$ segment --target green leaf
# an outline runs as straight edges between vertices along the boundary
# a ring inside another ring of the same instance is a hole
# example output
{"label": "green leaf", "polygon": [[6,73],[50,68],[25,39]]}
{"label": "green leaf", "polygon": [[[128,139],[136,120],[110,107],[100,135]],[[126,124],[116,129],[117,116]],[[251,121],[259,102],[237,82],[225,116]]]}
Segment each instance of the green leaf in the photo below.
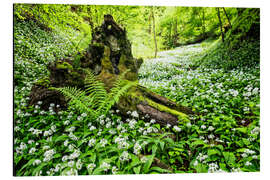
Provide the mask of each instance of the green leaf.
{"label": "green leaf", "polygon": [[199,163],[198,162],[197,166],[193,167],[195,168],[197,173],[204,173],[208,172],[208,169],[206,165]]}
{"label": "green leaf", "polygon": [[149,172],[149,168],[150,168],[154,159],[154,155],[150,155],[152,156],[148,156],[148,159],[144,165],[143,171],[145,172],[143,173],[148,173]]}
{"label": "green leaf", "polygon": [[41,163],[38,167],[33,170],[32,175],[35,176],[36,176],[36,175],[43,167],[47,165],[47,163]]}
{"label": "green leaf", "polygon": [[135,174],[140,174],[140,172],[141,166],[136,166],[138,167],[134,167],[133,170]]}
{"label": "green leaf", "polygon": [[199,145],[205,145],[204,141],[200,140],[197,140],[191,143],[191,147],[194,148]]}
{"label": "green leaf", "polygon": [[154,171],[156,171],[160,173],[171,173],[171,171],[167,169],[163,169],[159,167],[153,167],[149,170]]}
{"label": "green leaf", "polygon": [[216,154],[220,155],[221,154],[219,150],[215,149],[208,149],[208,156],[215,155]]}
{"label": "green leaf", "polygon": [[157,148],[158,148],[156,144],[153,144],[152,147],[152,154],[155,154],[157,150]]}
{"label": "green leaf", "polygon": [[235,162],[236,159],[233,153],[231,152],[223,152],[223,155],[227,164],[232,167]]}
{"label": "green leaf", "polygon": [[236,130],[243,133],[247,133],[247,128],[243,127],[241,128],[236,128]]}
{"label": "green leaf", "polygon": [[160,147],[162,151],[164,150],[165,142],[160,141],[162,142],[158,143],[160,144]]}

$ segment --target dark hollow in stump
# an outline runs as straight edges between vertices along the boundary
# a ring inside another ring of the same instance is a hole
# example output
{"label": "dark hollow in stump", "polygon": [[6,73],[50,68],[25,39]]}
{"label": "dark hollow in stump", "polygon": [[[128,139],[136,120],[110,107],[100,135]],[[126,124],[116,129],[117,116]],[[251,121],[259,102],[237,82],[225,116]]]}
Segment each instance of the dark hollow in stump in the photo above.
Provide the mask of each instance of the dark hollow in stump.
{"label": "dark hollow in stump", "polygon": [[[30,96],[30,105],[34,105],[39,101],[43,101],[41,108],[44,109],[48,109],[50,103],[60,104],[60,108],[66,108],[67,104],[64,97],[57,92],[49,89],[49,87],[56,87],[75,86],[83,89],[85,76],[84,69],[91,69],[96,75],[105,85],[108,92],[119,75],[129,70],[125,75],[124,79],[131,81],[138,81],[138,70],[143,61],[142,59],[136,59],[132,56],[131,49],[131,44],[127,38],[126,31],[117,24],[111,15],[105,15],[103,23],[92,32],[92,40],[87,49],[73,60],[58,60],[48,65],[48,68],[50,72],[50,77],[46,77],[38,81],[32,88]],[[116,108],[118,108],[123,116],[126,116],[128,111],[137,111],[139,114],[147,119],[155,119],[159,124],[164,125],[168,124],[177,125],[180,120],[188,120],[188,115],[195,113],[190,108],[182,106],[143,87],[137,84],[129,89],[126,95],[120,98],[120,101],[116,104]]]}

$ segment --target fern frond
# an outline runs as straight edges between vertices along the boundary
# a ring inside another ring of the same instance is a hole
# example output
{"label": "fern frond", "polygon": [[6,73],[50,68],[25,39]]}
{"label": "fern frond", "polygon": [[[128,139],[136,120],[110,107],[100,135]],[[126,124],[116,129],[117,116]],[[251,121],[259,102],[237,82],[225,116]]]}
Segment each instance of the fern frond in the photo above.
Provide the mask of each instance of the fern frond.
{"label": "fern frond", "polygon": [[106,100],[100,107],[97,111],[99,112],[103,112],[105,114],[109,113],[108,112],[114,104],[118,102],[121,96],[122,96],[126,93],[128,89],[136,84],[135,82],[125,81],[122,80],[122,81],[117,84],[119,85],[112,88]]}
{"label": "fern frond", "polygon": [[81,113],[86,112],[93,117],[96,117],[97,113],[96,111],[91,108],[89,108],[89,101],[94,101],[92,98],[92,100],[88,97],[86,95],[85,91],[82,91],[78,89],[75,87],[64,87],[62,88],[52,88],[50,89],[58,91],[62,94],[67,98],[69,105],[74,107],[81,112]]}
{"label": "fern frond", "polygon": [[87,71],[87,75],[85,79],[85,81],[86,93],[95,100],[92,104],[93,108],[97,108],[102,102],[104,102],[107,97],[107,91],[106,91],[104,83],[103,83],[97,79],[95,75],[90,71]]}

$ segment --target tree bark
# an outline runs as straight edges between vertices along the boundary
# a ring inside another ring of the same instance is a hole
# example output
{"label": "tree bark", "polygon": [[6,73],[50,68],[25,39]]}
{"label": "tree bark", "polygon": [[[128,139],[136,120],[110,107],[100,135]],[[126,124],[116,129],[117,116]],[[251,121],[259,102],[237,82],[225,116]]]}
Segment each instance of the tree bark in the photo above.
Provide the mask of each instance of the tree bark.
{"label": "tree bark", "polygon": [[205,32],[205,28],[206,30],[205,25],[205,12],[203,7],[202,10],[202,25],[203,35],[204,39],[206,35]]}
{"label": "tree bark", "polygon": [[224,42],[224,35],[222,25],[221,17],[220,16],[220,12],[219,8],[215,8],[217,9],[217,12],[219,21],[220,29],[222,37],[222,42]]}
{"label": "tree bark", "polygon": [[230,29],[232,28],[232,26],[230,20],[224,7],[223,6],[223,10],[228,21]]}
{"label": "tree bark", "polygon": [[[50,103],[60,104],[60,108],[66,107],[66,103],[65,98],[55,91],[50,90],[49,87],[64,87],[66,86],[84,88],[85,69],[89,69],[95,72],[98,78],[104,83],[107,90],[110,91],[117,77],[128,70],[124,78],[129,81],[138,81],[138,70],[143,61],[142,59],[134,59],[131,52],[131,44],[127,38],[125,32],[113,19],[111,15],[105,15],[106,18],[101,26],[97,27],[92,35],[92,42],[81,56],[80,61],[80,65],[77,69],[74,65],[74,61],[66,59],[67,60],[58,60],[49,64],[48,68],[50,72],[50,77],[46,77],[34,85],[30,97],[30,105],[35,105],[39,100],[44,102],[41,107],[43,109],[48,109]],[[153,92],[148,89],[137,84],[130,88],[125,96],[121,97],[116,106],[120,111],[123,116],[128,116],[128,111],[137,111],[141,117],[146,120],[155,119],[157,123],[164,125],[168,124],[177,125],[179,121],[188,121],[189,115],[191,114],[195,114],[190,108],[182,106],[172,101]],[[119,53],[119,62],[117,65],[112,59],[112,53],[117,53]],[[114,67],[117,66],[119,73],[115,73]],[[119,48],[119,51],[115,49]],[[117,39],[113,41],[112,39]]]}
{"label": "tree bark", "polygon": [[158,52],[157,47],[156,33],[155,28],[155,18],[154,7],[152,7],[151,12],[152,10],[152,14],[153,26],[153,34],[155,46],[155,59],[157,56],[157,50]]}

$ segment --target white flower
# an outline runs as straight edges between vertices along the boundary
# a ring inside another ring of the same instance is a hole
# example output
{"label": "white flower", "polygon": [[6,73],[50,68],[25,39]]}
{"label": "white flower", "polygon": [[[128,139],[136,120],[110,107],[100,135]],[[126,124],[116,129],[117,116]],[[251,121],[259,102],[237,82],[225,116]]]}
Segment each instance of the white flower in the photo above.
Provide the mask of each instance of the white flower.
{"label": "white flower", "polygon": [[198,161],[197,160],[192,164],[195,166],[199,165],[198,164]]}
{"label": "white flower", "polygon": [[84,113],[80,115],[83,117],[86,117],[87,115],[88,114]]}
{"label": "white flower", "polygon": [[208,157],[208,155],[203,155],[202,153],[198,153],[200,154],[196,157],[197,161],[198,159],[199,161],[204,163],[204,162]]}
{"label": "white flower", "polygon": [[251,129],[251,134],[254,135],[258,135],[260,132],[260,128],[259,127],[255,127],[252,131]]}
{"label": "white flower", "polygon": [[155,122],[156,124],[156,120],[155,119],[151,119],[150,123],[154,124]]}
{"label": "white flower", "polygon": [[46,131],[44,131],[43,136],[48,136],[52,135],[52,131],[50,130]]}
{"label": "white flower", "polygon": [[77,138],[71,131],[68,136],[73,140],[76,141],[78,140],[78,136]]}
{"label": "white flower", "polygon": [[109,170],[111,165],[109,163],[103,162],[100,166],[100,168],[104,169],[104,171],[108,171]]}
{"label": "white flower", "polygon": [[206,129],[206,126],[205,125],[201,125],[201,129]]}
{"label": "white flower", "polygon": [[20,127],[19,126],[15,126],[14,129],[16,132],[20,130]]}
{"label": "white flower", "polygon": [[146,163],[148,160],[149,159],[145,156],[144,156],[140,159],[142,163]]}
{"label": "white flower", "polygon": [[145,127],[151,126],[150,125],[150,123],[145,123]]}
{"label": "white flower", "polygon": [[134,129],[137,122],[136,120],[132,119],[129,123],[129,127],[132,129]]}
{"label": "white flower", "polygon": [[65,140],[64,142],[64,146],[68,146],[69,140]]}
{"label": "white flower", "polygon": [[131,114],[131,116],[135,117],[133,118],[138,118],[139,117],[139,113],[138,115],[137,111],[133,111]]}
{"label": "white flower", "polygon": [[78,157],[79,157],[81,152],[79,150],[75,150],[69,157],[69,159],[74,159]]}
{"label": "white flower", "polygon": [[51,147],[46,145],[45,146],[44,145],[42,149],[45,150],[49,149]]}
{"label": "white flower", "polygon": [[72,168],[71,167],[68,171],[64,171],[60,174],[63,176],[77,176],[78,175],[78,171],[76,169]]}
{"label": "white flower", "polygon": [[253,164],[252,163],[248,161],[245,163],[245,166],[249,166]]}
{"label": "white flower", "polygon": [[69,144],[68,149],[69,151],[73,151],[75,147],[75,145],[73,144]]}
{"label": "white flower", "polygon": [[175,125],[173,128],[176,132],[180,132],[181,130],[181,128]]}
{"label": "white flower", "polygon": [[233,168],[232,167],[231,172],[242,172],[240,168]]}
{"label": "white flower", "polygon": [[171,124],[167,124],[166,127],[166,128],[170,128],[171,126]]}
{"label": "white flower", "polygon": [[96,164],[92,163],[88,165],[87,168],[89,171],[93,171],[93,170],[96,166]]}
{"label": "white flower", "polygon": [[33,154],[36,150],[36,148],[32,147],[29,151],[30,154]]}
{"label": "white flower", "polygon": [[66,132],[73,132],[76,128],[73,126],[67,129],[66,128]]}
{"label": "white flower", "polygon": [[63,163],[64,162],[68,160],[68,156],[66,155],[65,154],[62,158]]}
{"label": "white flower", "polygon": [[82,163],[80,158],[76,163],[76,168],[79,170],[81,170],[82,166]]}
{"label": "white flower", "polygon": [[134,154],[138,155],[140,152],[142,148],[139,143],[136,142],[134,146],[134,152],[133,150]]}
{"label": "white flower", "polygon": [[123,161],[127,161],[131,158],[130,157],[127,151],[124,151],[120,156],[120,158],[119,156],[120,161],[125,162]]}
{"label": "white flower", "polygon": [[93,147],[95,145],[96,141],[96,139],[93,139],[93,138],[89,140],[88,145],[88,146]]}
{"label": "white flower", "polygon": [[96,129],[96,127],[94,126],[92,126],[88,129],[91,131]]}
{"label": "white flower", "polygon": [[211,163],[209,164],[208,173],[213,173],[217,171],[219,167],[218,166],[216,163]]}
{"label": "white flower", "polygon": [[189,129],[192,125],[189,121],[186,125]]}
{"label": "white flower", "polygon": [[52,127],[51,125],[51,130],[54,132],[56,132],[56,126],[54,124]]}
{"label": "white flower", "polygon": [[65,120],[63,124],[65,125],[69,125],[70,123],[69,119],[68,121],[67,119],[66,122]]}
{"label": "white flower", "polygon": [[209,126],[208,129],[209,131],[213,131],[215,128],[213,126]]}
{"label": "white flower", "polygon": [[100,124],[103,125],[105,124],[105,121],[104,120],[100,120]]}
{"label": "white flower", "polygon": [[37,135],[42,134],[42,131],[37,129],[34,129],[32,133],[33,135]]}
{"label": "white flower", "polygon": [[117,133],[116,132],[114,129],[110,129],[109,132],[112,136],[113,135]]}
{"label": "white flower", "polygon": [[70,167],[73,167],[75,163],[74,161],[70,161],[66,164]]}
{"label": "white flower", "polygon": [[35,160],[34,160],[33,164],[32,162],[33,166],[39,165],[41,162],[41,160],[37,159]]}
{"label": "white flower", "polygon": [[106,128],[111,128],[112,123],[110,122],[109,121],[106,125],[105,124]]}
{"label": "white flower", "polygon": [[114,141],[117,145],[118,143],[118,149],[127,149],[129,146],[130,145],[126,142],[127,138],[123,137],[125,138],[121,137],[117,137]]}
{"label": "white flower", "polygon": [[244,149],[246,150],[244,152],[248,154],[255,154],[256,152],[252,150],[248,149]]}
{"label": "white flower", "polygon": [[252,158],[254,159],[258,159],[258,156],[257,155],[253,155]]}
{"label": "white flower", "polygon": [[112,169],[112,173],[115,174],[117,173],[118,169],[116,166],[113,166]]}
{"label": "white flower", "polygon": [[209,140],[210,139],[214,139],[215,136],[213,134],[209,134],[211,135],[208,135]]}
{"label": "white flower", "polygon": [[30,144],[34,143],[34,140],[30,140],[29,139],[28,144]]}
{"label": "white flower", "polygon": [[43,161],[46,162],[50,161],[53,157],[54,154],[56,153],[54,149],[50,149],[52,150],[48,150],[44,153],[44,157]]}
{"label": "white flower", "polygon": [[104,138],[100,140],[101,147],[105,147],[108,142],[106,138],[105,140]]}
{"label": "white flower", "polygon": [[57,164],[54,170],[56,172],[57,172],[61,169],[61,165],[59,164]]}

